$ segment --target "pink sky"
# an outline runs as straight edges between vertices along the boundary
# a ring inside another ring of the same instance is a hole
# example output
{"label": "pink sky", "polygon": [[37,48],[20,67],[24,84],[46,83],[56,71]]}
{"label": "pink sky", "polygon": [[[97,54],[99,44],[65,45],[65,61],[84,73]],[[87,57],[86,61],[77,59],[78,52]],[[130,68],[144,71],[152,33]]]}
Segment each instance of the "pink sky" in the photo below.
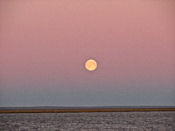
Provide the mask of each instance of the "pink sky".
{"label": "pink sky", "polygon": [[[0,106],[11,106],[15,105],[19,106],[34,105],[126,105],[175,105],[175,99],[174,95],[175,91],[175,24],[175,1],[171,0],[147,1],[148,0],[139,1],[135,0],[131,2],[130,0],[123,1],[121,0],[95,0],[83,1],[77,0],[69,1],[65,0],[53,1],[46,0],[42,1],[38,0],[25,1],[19,0],[1,0],[0,3]],[[89,72],[84,69],[84,62],[89,58],[93,58],[97,60],[99,67],[95,72]]]}

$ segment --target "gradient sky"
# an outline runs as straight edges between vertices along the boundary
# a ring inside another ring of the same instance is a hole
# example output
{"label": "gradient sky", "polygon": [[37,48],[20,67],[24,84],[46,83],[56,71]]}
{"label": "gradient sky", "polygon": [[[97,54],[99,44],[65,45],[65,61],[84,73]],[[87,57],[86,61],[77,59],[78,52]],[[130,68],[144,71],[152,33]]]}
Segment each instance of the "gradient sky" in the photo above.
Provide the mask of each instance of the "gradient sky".
{"label": "gradient sky", "polygon": [[[19,0],[1,0],[0,3],[0,106],[113,106],[148,105],[155,106],[153,105],[166,106],[175,105],[175,10],[175,0],[85,0],[41,0],[31,0],[27,1]],[[98,69],[93,72],[88,72],[84,67],[84,63],[88,58],[93,58],[97,60],[98,64]]]}

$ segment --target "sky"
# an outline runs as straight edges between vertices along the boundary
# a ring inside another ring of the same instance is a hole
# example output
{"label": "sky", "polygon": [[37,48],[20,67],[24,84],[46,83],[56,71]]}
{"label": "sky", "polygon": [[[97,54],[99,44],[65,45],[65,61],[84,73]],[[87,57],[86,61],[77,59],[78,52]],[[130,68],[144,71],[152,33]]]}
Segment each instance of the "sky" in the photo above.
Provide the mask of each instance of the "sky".
{"label": "sky", "polygon": [[[18,0],[1,0],[0,3],[0,106],[175,106],[175,14],[175,1],[173,0],[111,0],[88,0],[84,1],[80,0],[51,0],[32,0],[28,1]],[[85,69],[84,65],[87,59],[95,59],[98,64],[97,70],[90,72]]]}

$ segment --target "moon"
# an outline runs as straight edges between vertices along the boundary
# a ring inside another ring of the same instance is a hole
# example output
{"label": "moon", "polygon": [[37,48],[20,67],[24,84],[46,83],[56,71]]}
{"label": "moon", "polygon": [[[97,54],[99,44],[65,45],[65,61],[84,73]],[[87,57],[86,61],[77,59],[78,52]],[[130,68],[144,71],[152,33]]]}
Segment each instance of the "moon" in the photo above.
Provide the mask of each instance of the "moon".
{"label": "moon", "polygon": [[90,59],[86,61],[85,64],[85,68],[89,71],[95,71],[97,68],[97,63],[94,59]]}

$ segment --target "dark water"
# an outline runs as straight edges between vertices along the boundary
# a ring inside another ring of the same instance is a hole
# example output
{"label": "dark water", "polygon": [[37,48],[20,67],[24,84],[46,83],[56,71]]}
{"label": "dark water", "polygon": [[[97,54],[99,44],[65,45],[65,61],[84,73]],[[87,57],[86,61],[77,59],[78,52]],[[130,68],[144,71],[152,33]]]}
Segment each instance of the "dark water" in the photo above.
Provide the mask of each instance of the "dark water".
{"label": "dark water", "polygon": [[25,113],[14,114],[16,113],[8,114],[0,114],[0,131],[26,131],[30,130],[31,131],[35,130],[48,131],[83,131],[175,131],[175,112],[104,112],[100,113],[27,113],[29,114]]}

